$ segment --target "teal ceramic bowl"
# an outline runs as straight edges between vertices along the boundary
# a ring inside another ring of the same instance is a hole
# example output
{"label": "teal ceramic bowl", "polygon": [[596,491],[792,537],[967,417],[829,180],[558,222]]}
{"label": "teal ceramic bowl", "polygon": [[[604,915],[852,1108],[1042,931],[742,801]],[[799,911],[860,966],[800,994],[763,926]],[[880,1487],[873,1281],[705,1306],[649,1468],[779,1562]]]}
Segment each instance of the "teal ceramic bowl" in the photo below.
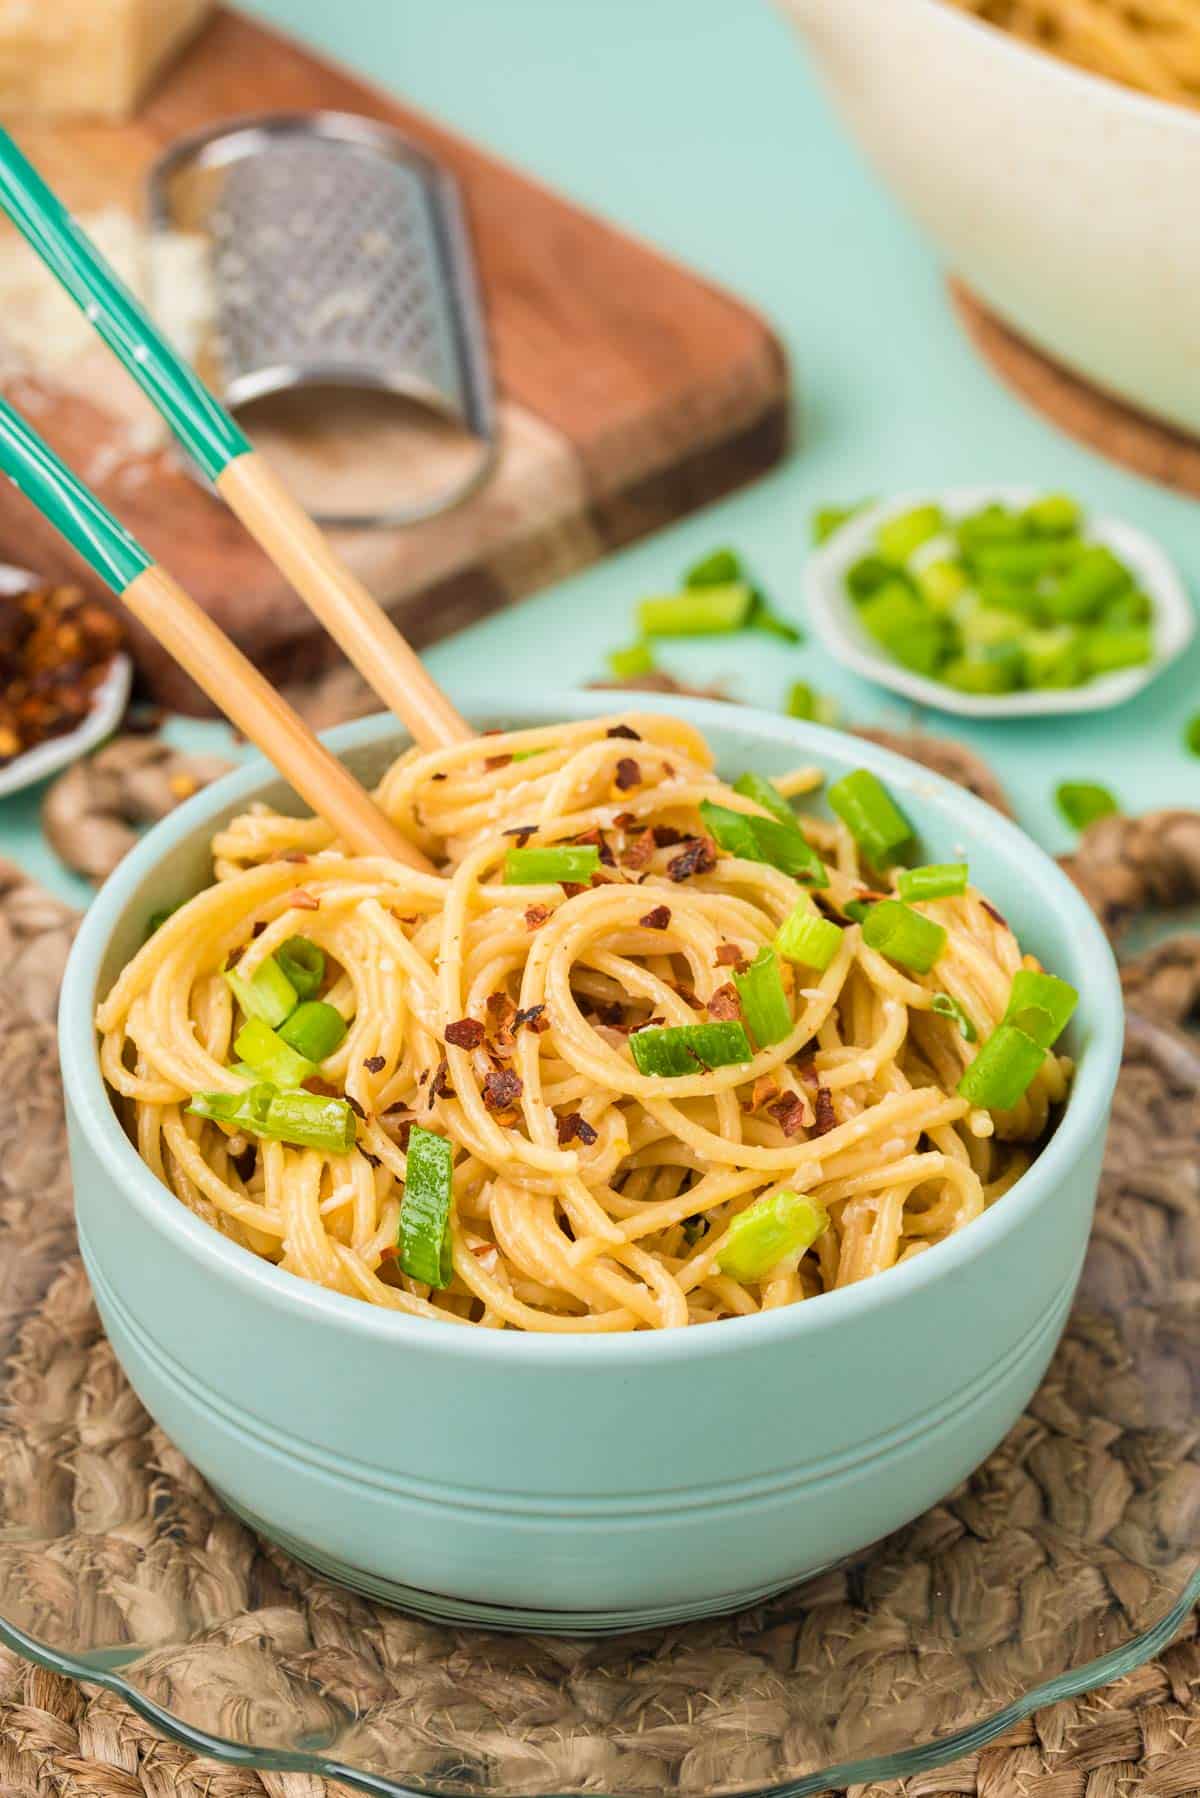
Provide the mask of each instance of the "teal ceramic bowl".
{"label": "teal ceramic bowl", "polygon": [[[628,1627],[737,1606],[850,1554],[918,1515],[979,1463],[1019,1417],[1042,1376],[1067,1314],[1086,1246],[1122,1037],[1120,989],[1110,950],[1090,910],[1056,865],[995,811],[921,768],[847,735],[716,703],[654,701],[701,727],[727,773],[821,763],[833,777],[865,764],[889,784],[917,824],[928,860],[970,858],[973,873],[1031,948],[1083,993],[1068,1043],[1079,1072],[1057,1131],[1032,1168],[990,1212],[948,1242],[878,1278],[788,1309],[674,1333],[560,1339],[426,1324],[305,1284],[227,1241],[179,1205],[140,1161],[116,1119],[98,1069],[92,1007],[140,942],[147,913],[208,882],[210,834],[256,797],[287,809],[288,793],[261,764],[220,781],[157,827],[109,881],[86,916],[66,974],[60,1031],[80,1241],[105,1326],[130,1380],[150,1413],[236,1511],[305,1560],[349,1584],[434,1615],[568,1631]],[[375,718],[332,734],[331,745],[370,783],[404,742],[395,721]],[[471,709],[480,724],[526,725],[598,712],[595,695]]]}

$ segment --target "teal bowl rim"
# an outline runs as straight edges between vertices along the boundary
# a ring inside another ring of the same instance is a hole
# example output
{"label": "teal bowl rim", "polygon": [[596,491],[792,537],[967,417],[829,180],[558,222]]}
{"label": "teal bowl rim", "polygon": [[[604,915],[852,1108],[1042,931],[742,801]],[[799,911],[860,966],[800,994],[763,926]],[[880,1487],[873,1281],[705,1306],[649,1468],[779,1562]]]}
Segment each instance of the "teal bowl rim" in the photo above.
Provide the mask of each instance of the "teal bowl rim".
{"label": "teal bowl rim", "polygon": [[[59,1049],[65,1088],[88,1146],[148,1225],[167,1235],[175,1247],[261,1305],[359,1334],[474,1363],[494,1359],[542,1367],[637,1366],[754,1350],[854,1321],[866,1311],[894,1305],[963,1269],[1045,1203],[1106,1122],[1123,1046],[1123,1004],[1116,962],[1099,922],[1071,881],[1031,838],[987,804],[927,768],[863,739],[853,738],[855,761],[902,790],[913,792],[972,833],[987,835],[1067,917],[1088,978],[1083,1007],[1090,1031],[1064,1113],[1049,1144],[995,1207],[928,1253],[868,1280],[804,1304],[722,1321],[712,1329],[569,1336],[437,1326],[302,1281],[220,1235],[176,1200],[143,1163],[119,1123],[100,1072],[93,1020],[98,975],[112,930],[138,884],[199,824],[278,779],[261,757],[214,783],[156,825],[106,882],[84,917],[65,971],[59,1017]],[[536,723],[638,711],[670,713],[707,732],[732,724],[817,761],[846,759],[847,736],[825,727],[720,702],[618,692],[566,694],[550,709],[481,693],[461,699],[466,716],[517,718]],[[325,734],[335,752],[349,751],[404,729],[391,715],[377,714]]]}

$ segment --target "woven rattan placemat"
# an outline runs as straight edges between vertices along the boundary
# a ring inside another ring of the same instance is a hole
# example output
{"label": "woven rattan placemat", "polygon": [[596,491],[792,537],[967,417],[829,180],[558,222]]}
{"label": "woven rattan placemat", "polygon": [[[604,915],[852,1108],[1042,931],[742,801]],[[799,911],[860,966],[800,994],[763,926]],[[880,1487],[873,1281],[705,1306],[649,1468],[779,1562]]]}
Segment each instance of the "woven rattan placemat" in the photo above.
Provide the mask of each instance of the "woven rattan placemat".
{"label": "woven rattan placemat", "polygon": [[[1200,1645],[1194,1617],[1160,1659],[1084,1699],[1051,1705],[973,1757],[879,1790],[919,1798],[938,1793],[1057,1798],[1177,1795],[1200,1790]],[[113,1694],[77,1686],[0,1649],[0,1798],[15,1793],[164,1798],[193,1791],[204,1798],[321,1798],[322,1781],[298,1774],[275,1774],[217,1765],[161,1738]],[[0,863],[0,1084],[15,1100],[0,1118],[0,1210],[16,1204],[29,1227],[35,1213],[24,1195],[66,1190],[51,1023],[75,915]],[[1136,820],[1105,820],[1090,832],[1070,871],[1114,932],[1136,911],[1183,903],[1200,895],[1200,814],[1174,812]],[[86,1379],[95,1483],[135,1479],[145,1462],[174,1454],[149,1424],[105,1349]],[[1145,1196],[1139,1141],[1149,1122],[1158,1134],[1171,1131],[1167,1074],[1133,1041],[1123,1077],[1107,1171],[1109,1194],[1119,1208],[1123,1181]],[[1126,985],[1140,1013],[1176,1027],[1194,1020],[1200,1008],[1200,937],[1179,935],[1126,966]],[[1189,1175],[1163,1194],[1164,1220],[1192,1241],[1180,1267],[1194,1289],[1200,1224],[1200,1164],[1192,1115],[1179,1166]],[[231,1523],[226,1537],[218,1522],[199,1545],[208,1578],[235,1594],[244,1575],[245,1533]],[[66,1265],[45,1306],[46,1341],[68,1339],[88,1306],[82,1275]],[[322,1627],[315,1593],[304,1654],[327,1653],[352,1685],[359,1657]],[[1158,1504],[1173,1503],[1170,1467],[1148,1475],[1137,1503],[1150,1528]],[[1100,1489],[1120,1458],[1120,1427],[1088,1465],[1089,1486]],[[52,1388],[54,1356],[49,1351],[37,1375]],[[37,1412],[47,1392],[33,1389],[30,1408]],[[237,1661],[236,1630],[225,1651]],[[28,1078],[30,1065],[44,1069],[44,1079]],[[43,1053],[31,1056],[31,1032]],[[38,1578],[36,1555],[26,1576]]]}

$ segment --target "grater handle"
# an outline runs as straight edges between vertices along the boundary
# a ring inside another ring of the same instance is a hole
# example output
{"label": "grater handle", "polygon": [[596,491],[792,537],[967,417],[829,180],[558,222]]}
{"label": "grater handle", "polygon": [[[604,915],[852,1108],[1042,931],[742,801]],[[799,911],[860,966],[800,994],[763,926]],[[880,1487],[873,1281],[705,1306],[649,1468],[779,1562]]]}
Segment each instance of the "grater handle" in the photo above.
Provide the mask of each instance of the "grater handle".
{"label": "grater handle", "polygon": [[422,747],[435,748],[470,740],[473,733],[368,591],[341,561],[326,537],[266,468],[235,421],[168,342],[6,130],[0,129],[0,205],[139,385],[168,425],[375,691],[406,724]]}

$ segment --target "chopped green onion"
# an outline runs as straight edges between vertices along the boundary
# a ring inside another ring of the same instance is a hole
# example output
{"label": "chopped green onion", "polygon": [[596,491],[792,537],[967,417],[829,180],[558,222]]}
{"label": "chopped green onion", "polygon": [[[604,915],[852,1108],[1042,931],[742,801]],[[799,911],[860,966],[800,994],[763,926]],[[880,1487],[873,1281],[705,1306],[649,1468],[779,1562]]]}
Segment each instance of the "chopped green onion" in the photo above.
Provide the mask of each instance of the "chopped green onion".
{"label": "chopped green onion", "polygon": [[147,916],[144,935],[144,940],[148,940],[181,906],[177,904],[154,910]]}
{"label": "chopped green onion", "polygon": [[972,564],[980,577],[996,577],[1009,580],[1034,580],[1041,576],[1072,570],[1087,553],[1075,542],[1049,538],[1042,538],[1015,542],[980,546],[972,551]]}
{"label": "chopped green onion", "polygon": [[283,1041],[262,1019],[252,1017],[247,1020],[234,1040],[234,1049],[239,1058],[250,1066],[260,1078],[279,1088],[299,1088],[315,1071],[314,1063]]}
{"label": "chopped green onion", "polygon": [[324,1001],[310,1000],[301,1003],[279,1028],[278,1033],[283,1042],[313,1063],[320,1064],[337,1049],[347,1034],[347,1025],[341,1013],[333,1006]]}
{"label": "chopped green onion", "polygon": [[733,978],[742,1006],[745,1021],[758,1048],[770,1046],[785,1038],[794,1025],[793,1013],[782,983],[777,955],[771,947],[764,945],[759,950],[749,968],[743,973],[735,972]]}
{"label": "chopped green onion", "polygon": [[811,521],[812,539],[814,546],[822,545],[844,524],[874,502],[871,497],[849,505],[836,506],[832,505],[821,507],[814,511]]}
{"label": "chopped green onion", "polygon": [[1018,1103],[1042,1065],[1046,1051],[1015,1024],[1002,1023],[985,1042],[965,1071],[956,1090],[973,1105],[990,1110],[1008,1110]]}
{"label": "chopped green onion", "polygon": [[1101,544],[1085,547],[1046,598],[1047,608],[1053,617],[1062,620],[1082,620],[1094,615],[1105,601],[1109,600],[1132,584],[1128,571],[1112,552]]}
{"label": "chopped green onion", "polygon": [[1073,498],[1063,493],[1052,493],[1040,497],[1025,508],[1023,517],[1039,535],[1058,536],[1078,532],[1082,519],[1081,508]]}
{"label": "chopped green onion", "polygon": [[747,814],[704,800],[699,807],[704,824],[720,847],[740,858],[774,866],[795,878],[803,878],[821,886],[827,879],[826,868],[795,822],[786,825],[776,819]]}
{"label": "chopped green onion", "polygon": [[640,1073],[647,1076],[678,1077],[721,1066],[749,1062],[754,1056],[744,1027],[739,1021],[721,1021],[688,1026],[648,1027],[634,1032],[628,1039],[633,1059]]}
{"label": "chopped green onion", "polygon": [[717,586],[723,586],[741,581],[743,577],[742,563],[736,552],[726,546],[712,552],[692,565],[684,574],[684,586],[690,589]]}
{"label": "chopped green onion", "polygon": [[969,1043],[977,1042],[978,1034],[976,1027],[962,1006],[949,993],[939,992],[932,997],[931,1008],[934,1013],[950,1018],[956,1023],[963,1038]]}
{"label": "chopped green onion", "polygon": [[779,792],[772,782],[752,771],[746,771],[734,783],[733,791],[750,799],[784,824],[794,826],[796,821],[794,812],[788,802]]}
{"label": "chopped green onion", "polygon": [[415,1124],[410,1132],[406,1154],[406,1176],[400,1214],[399,1261],[405,1274],[434,1288],[445,1288],[451,1281],[453,1269],[450,1215],[453,1187],[453,1146],[447,1139]]}
{"label": "chopped green onion", "polygon": [[1188,722],[1185,726],[1183,737],[1185,748],[1193,755],[1200,757],[1200,712],[1197,712]]}
{"label": "chopped green onion", "polygon": [[319,990],[325,976],[325,956],[320,947],[308,939],[300,936],[294,936],[286,940],[276,954],[275,958],[300,999],[312,998]]}
{"label": "chopped green onion", "polygon": [[1033,689],[1056,689],[1074,687],[1083,683],[1087,675],[1079,632],[1066,626],[1055,629],[1026,632],[1022,647],[1024,657],[1026,684]]}
{"label": "chopped green onion", "polygon": [[1019,654],[1010,658],[989,654],[974,654],[957,658],[946,663],[940,671],[940,678],[947,685],[958,691],[973,694],[1001,694],[1011,692],[1019,686],[1022,663]]}
{"label": "chopped green onion", "polygon": [[831,726],[836,723],[838,712],[837,702],[833,699],[819,694],[806,681],[797,681],[790,688],[785,707],[786,714],[794,718],[812,721]]}
{"label": "chopped green onion", "polygon": [[1096,628],[1083,633],[1082,648],[1088,672],[1094,675],[1116,672],[1125,668],[1144,665],[1153,659],[1153,644],[1151,630],[1145,625],[1133,625],[1123,628]]}
{"label": "chopped green onion", "polygon": [[859,618],[863,627],[896,661],[918,673],[934,675],[957,646],[959,639],[958,627],[951,618],[928,607],[911,588],[899,582],[893,582],[874,593],[859,608]]}
{"label": "chopped green onion", "polygon": [[787,642],[795,644],[804,641],[804,632],[796,625],[775,611],[761,590],[755,588],[750,609],[745,622],[747,628],[759,630],[778,637]]}
{"label": "chopped green onion", "polygon": [[867,945],[902,966],[920,973],[927,973],[938,959],[945,945],[947,934],[943,927],[898,900],[884,900],[872,906],[863,923],[863,937]]}
{"label": "chopped green onion", "polygon": [[643,635],[702,635],[736,631],[745,625],[753,602],[753,591],[749,585],[739,582],[724,585],[696,586],[677,594],[649,598],[641,602],[638,609],[639,629]]}
{"label": "chopped green onion", "polygon": [[775,937],[775,947],[787,960],[805,965],[824,972],[842,945],[843,933],[839,927],[818,913],[811,899],[806,895],[781,925]]}
{"label": "chopped green onion", "polygon": [[967,862],[944,864],[928,864],[903,871],[898,878],[898,891],[902,899],[914,902],[964,894],[967,888],[969,871]]}
{"label": "chopped green onion", "polygon": [[570,883],[587,884],[599,866],[599,850],[594,844],[511,849],[507,853],[504,866],[504,883],[517,885]]}
{"label": "chopped green onion", "polygon": [[925,504],[882,521],[876,532],[876,546],[883,559],[902,566],[919,546],[945,529],[945,519],[941,507],[935,504]]}
{"label": "chopped green onion", "polygon": [[1117,813],[1120,809],[1118,801],[1109,789],[1096,783],[1078,782],[1063,782],[1055,789],[1055,799],[1061,813],[1069,825],[1081,831],[1100,818]]}
{"label": "chopped green onion", "polygon": [[928,605],[939,611],[946,611],[964,592],[969,585],[967,573],[960,563],[943,558],[926,563],[915,575],[916,584],[922,597]]}
{"label": "chopped green onion", "polygon": [[893,565],[876,555],[868,554],[851,565],[845,576],[846,588],[855,601],[863,601],[884,585],[897,579],[897,570]]}
{"label": "chopped green onion", "polygon": [[1022,516],[997,503],[993,503],[958,521],[954,531],[964,552],[970,553],[986,544],[1008,543],[1022,540],[1030,534],[1028,524]]}
{"label": "chopped green onion", "polygon": [[275,957],[268,956],[255,971],[251,979],[247,980],[234,970],[226,970],[224,977],[247,1018],[260,1018],[270,1026],[278,1026],[295,1010],[298,996],[296,989]]}
{"label": "chopped green onion", "polygon": [[1153,603],[1148,595],[1140,589],[1131,587],[1105,603],[1100,617],[1104,627],[1122,629],[1128,626],[1151,623],[1153,618]]}
{"label": "chopped green onion", "polygon": [[1015,1025],[1044,1049],[1050,1048],[1065,1028],[1078,1003],[1079,992],[1068,983],[1055,976],[1036,970],[1021,968],[1014,976],[1002,1023]]}
{"label": "chopped green onion", "polygon": [[256,1136],[341,1154],[349,1152],[355,1141],[355,1117],[345,1099],[294,1091],[280,1092],[265,1082],[238,1093],[194,1094],[187,1109],[194,1115],[211,1118]]}
{"label": "chopped green onion", "polygon": [[912,827],[877,777],[867,770],[859,769],[845,776],[830,789],[828,797],[831,808],[847,826],[856,841],[875,865],[881,867],[913,838]]}
{"label": "chopped green onion", "polygon": [[723,1274],[741,1281],[757,1281],[776,1268],[786,1263],[794,1265],[825,1230],[829,1222],[827,1213],[806,1196],[786,1189],[761,1197],[734,1218],[717,1257],[717,1266]]}
{"label": "chopped green onion", "polygon": [[608,669],[617,679],[634,679],[653,672],[655,665],[654,655],[650,646],[642,641],[613,651],[607,657]]}
{"label": "chopped green onion", "polygon": [[842,907],[844,914],[853,922],[863,924],[871,908],[871,902],[860,900],[852,900],[845,903]]}

